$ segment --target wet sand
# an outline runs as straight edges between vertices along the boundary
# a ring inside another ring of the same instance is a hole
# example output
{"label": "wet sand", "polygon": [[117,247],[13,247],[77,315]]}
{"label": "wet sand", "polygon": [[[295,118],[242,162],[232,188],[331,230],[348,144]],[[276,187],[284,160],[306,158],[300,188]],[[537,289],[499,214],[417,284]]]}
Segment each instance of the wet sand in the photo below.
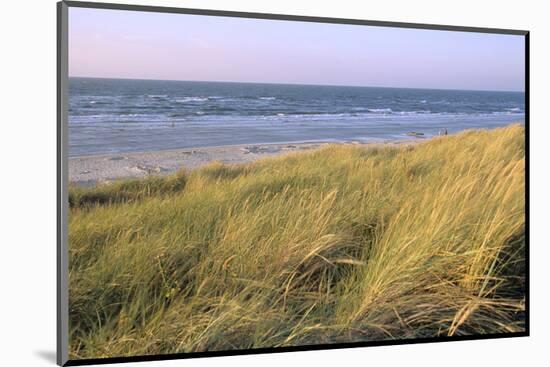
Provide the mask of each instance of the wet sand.
{"label": "wet sand", "polygon": [[[84,186],[92,186],[96,184],[124,178],[135,178],[146,177],[150,175],[160,175],[172,173],[182,168],[189,170],[194,170],[214,161],[218,161],[227,164],[235,164],[251,162],[266,157],[274,156],[292,152],[313,150],[332,143],[300,143],[296,144],[270,144],[236,145],[216,147],[207,147],[148,152],[112,154],[69,158],[69,183]],[[415,140],[398,140],[385,142],[365,143],[357,141],[344,142],[339,144],[370,145],[398,145],[410,143],[415,143]]]}

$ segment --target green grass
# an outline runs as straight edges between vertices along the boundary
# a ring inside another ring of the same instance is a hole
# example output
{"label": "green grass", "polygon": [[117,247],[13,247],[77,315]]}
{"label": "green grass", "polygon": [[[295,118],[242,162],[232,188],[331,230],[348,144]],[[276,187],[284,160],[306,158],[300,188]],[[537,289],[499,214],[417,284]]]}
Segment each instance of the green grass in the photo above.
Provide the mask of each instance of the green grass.
{"label": "green grass", "polygon": [[70,357],[74,359],[283,346],[420,337],[515,332],[524,330],[525,132],[521,125],[486,131],[474,131],[434,139],[414,146],[363,147],[336,145],[234,167],[216,163],[191,173],[104,185],[94,189],[71,188],[69,228]]}

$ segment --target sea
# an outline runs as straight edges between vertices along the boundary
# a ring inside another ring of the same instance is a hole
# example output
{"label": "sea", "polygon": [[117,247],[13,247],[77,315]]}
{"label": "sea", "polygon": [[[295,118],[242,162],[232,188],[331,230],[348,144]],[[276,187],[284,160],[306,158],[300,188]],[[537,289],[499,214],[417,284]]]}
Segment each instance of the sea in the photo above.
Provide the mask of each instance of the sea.
{"label": "sea", "polygon": [[450,134],[467,129],[490,129],[516,122],[525,123],[525,94],[520,92],[445,90],[282,84],[272,84],[84,78],[69,78],[69,153],[70,157],[132,152],[155,151],[182,148],[249,144],[356,141],[366,142],[418,138],[407,134],[415,131],[425,137],[437,135],[446,130]]}

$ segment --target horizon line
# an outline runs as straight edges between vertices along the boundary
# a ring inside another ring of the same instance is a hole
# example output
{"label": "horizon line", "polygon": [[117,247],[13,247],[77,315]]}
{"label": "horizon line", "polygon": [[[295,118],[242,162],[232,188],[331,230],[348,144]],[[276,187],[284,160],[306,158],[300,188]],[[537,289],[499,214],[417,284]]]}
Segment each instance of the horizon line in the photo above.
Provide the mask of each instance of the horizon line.
{"label": "horizon line", "polygon": [[441,91],[458,91],[481,92],[491,92],[514,93],[525,93],[525,90],[505,90],[483,89],[467,89],[445,88],[409,87],[391,87],[387,86],[365,85],[328,84],[297,83],[283,82],[246,82],[238,81],[216,80],[200,80],[178,79],[168,79],[146,78],[124,77],[113,77],[91,76],[68,75],[68,78],[95,79],[127,80],[154,81],[179,82],[219,83],[249,84],[286,85],[304,86],[339,87],[362,88],[375,88],[398,89],[415,89]]}

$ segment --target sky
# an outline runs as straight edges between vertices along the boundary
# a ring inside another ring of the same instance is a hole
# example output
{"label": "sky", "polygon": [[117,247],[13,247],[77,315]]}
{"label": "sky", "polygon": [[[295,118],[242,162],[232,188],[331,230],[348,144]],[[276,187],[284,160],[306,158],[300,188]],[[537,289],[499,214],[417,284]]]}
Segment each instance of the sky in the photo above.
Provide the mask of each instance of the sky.
{"label": "sky", "polygon": [[524,36],[366,26],[209,16],[79,8],[69,8],[69,76],[146,79],[251,82],[449,89],[524,91]]}

